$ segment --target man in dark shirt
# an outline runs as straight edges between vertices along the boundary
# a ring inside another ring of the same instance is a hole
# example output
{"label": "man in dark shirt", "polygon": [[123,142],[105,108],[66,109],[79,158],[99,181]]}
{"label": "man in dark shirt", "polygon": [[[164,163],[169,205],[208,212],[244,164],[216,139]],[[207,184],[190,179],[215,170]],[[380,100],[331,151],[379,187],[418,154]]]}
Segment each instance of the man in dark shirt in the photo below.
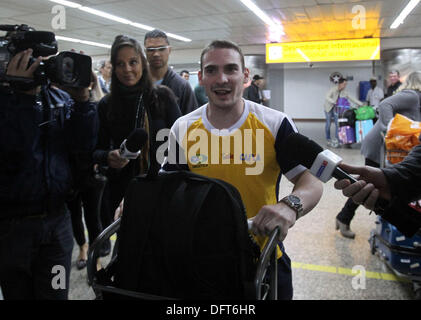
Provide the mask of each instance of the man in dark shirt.
{"label": "man in dark shirt", "polygon": [[263,86],[264,82],[264,78],[259,75],[255,75],[252,82],[250,86],[245,89],[244,92],[243,97],[248,100],[261,104],[265,101],[261,89]]}
{"label": "man in dark shirt", "polygon": [[393,95],[398,89],[402,83],[400,81],[400,76],[399,71],[395,70],[393,70],[389,72],[389,84],[385,97],[389,97]]}
{"label": "man in dark shirt", "polygon": [[170,88],[178,99],[178,105],[183,115],[189,113],[197,108],[198,104],[190,84],[184,79],[170,68],[168,66],[169,55],[171,51],[171,48],[166,34],[162,31],[156,29],[149,32],[145,35],[144,43],[146,52],[146,57],[149,63],[152,80],[157,84],[164,85]]}

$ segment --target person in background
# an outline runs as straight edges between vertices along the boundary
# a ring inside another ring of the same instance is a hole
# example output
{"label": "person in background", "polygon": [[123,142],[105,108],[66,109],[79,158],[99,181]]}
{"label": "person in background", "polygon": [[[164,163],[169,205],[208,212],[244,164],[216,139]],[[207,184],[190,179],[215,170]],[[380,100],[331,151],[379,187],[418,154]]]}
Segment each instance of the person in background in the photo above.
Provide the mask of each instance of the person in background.
{"label": "person in background", "polygon": [[377,80],[375,77],[371,77],[369,83],[370,81],[370,88],[367,94],[366,100],[368,105],[373,107],[376,111],[377,114],[377,109],[381,101],[383,100],[384,96],[383,90],[377,86]]}
{"label": "person in background", "polygon": [[[398,113],[416,121],[421,121],[421,112],[420,108],[421,94],[421,72],[412,72],[407,78],[405,82],[394,95],[383,100],[378,107],[379,113],[379,119],[363,140],[361,144],[361,152],[365,159],[365,165],[379,168],[383,160],[380,155],[382,154],[381,149],[384,148],[384,142],[381,134],[386,132],[389,121]],[[345,205],[336,217],[336,229],[340,230],[341,234],[345,237],[353,239],[356,234],[350,230],[350,224],[359,205],[352,201],[352,199],[348,199]]]}
{"label": "person in background", "polygon": [[180,72],[180,76],[186,80],[187,81],[189,81],[190,74],[188,70],[183,70]]}
{"label": "person in background", "polygon": [[[92,153],[75,157],[71,157],[71,166],[73,170],[73,185],[72,196],[66,202],[71,215],[73,234],[76,241],[79,247],[79,254],[76,260],[76,266],[78,270],[85,268],[87,264],[89,246],[95,240],[102,230],[102,225],[100,219],[100,201],[103,188],[105,182],[96,178],[92,157]],[[101,100],[104,95],[101,88],[98,78],[92,70],[92,80],[89,88],[90,94],[90,101],[96,104]],[[89,242],[86,242],[85,229],[82,217],[82,210],[88,234]],[[99,270],[99,258],[96,265]]]}
{"label": "person in background", "polygon": [[266,101],[265,100],[263,96],[262,89],[264,85],[264,78],[259,75],[255,75],[249,87],[248,87],[244,90],[243,97],[248,100],[255,102],[259,104],[261,104]]}
{"label": "person in background", "polygon": [[[328,146],[332,146],[335,147],[339,146],[338,123],[338,114],[337,105],[339,98],[345,98],[349,101],[359,106],[363,106],[363,103],[357,99],[353,97],[345,90],[347,83],[346,78],[341,77],[338,82],[338,84],[332,87],[328,92],[325,99],[324,110],[325,115],[326,119],[325,130],[325,134]],[[331,134],[330,130],[331,124],[331,119],[334,119],[335,127],[335,136],[336,140],[334,141],[331,140]]]}
{"label": "person in background", "polygon": [[[107,174],[108,182],[104,191],[102,209],[108,213],[108,223],[102,226],[105,228],[113,222],[115,212],[124,197],[125,191],[131,179],[135,176],[141,174],[156,175],[160,168],[160,164],[156,161],[156,153],[159,146],[165,142],[157,141],[156,136],[160,129],[170,128],[176,119],[181,116],[174,94],[168,87],[153,84],[151,79],[148,64],[140,44],[137,40],[124,35],[120,35],[115,38],[111,50],[112,73],[110,94],[106,95],[98,104],[98,112],[100,123],[97,146],[94,155],[94,162],[104,167],[108,167]],[[119,155],[120,144],[136,129],[144,129],[148,135],[148,139],[142,148],[140,156],[136,159],[129,160]]]}
{"label": "person in background", "polygon": [[198,106],[196,99],[191,86],[188,82],[173,71],[168,65],[169,56],[171,52],[171,49],[167,35],[162,31],[155,29],[145,34],[144,43],[147,61],[148,61],[152,79],[155,84],[165,85],[171,89],[177,98],[179,108],[183,115],[195,110]]}
{"label": "person in background", "polygon": [[108,61],[102,60],[104,61],[101,61],[98,78],[102,92],[107,95],[110,91],[111,73],[111,65],[110,61]]}
{"label": "person in background", "polygon": [[205,105],[204,104],[208,103],[208,98],[206,94],[205,88],[199,84],[198,83],[194,89],[194,91],[196,98],[197,102],[198,100],[199,106]]}
{"label": "person in background", "polygon": [[401,85],[402,84],[400,80],[400,74],[398,70],[393,70],[389,72],[388,79],[388,85],[385,97],[389,97],[395,94]]}

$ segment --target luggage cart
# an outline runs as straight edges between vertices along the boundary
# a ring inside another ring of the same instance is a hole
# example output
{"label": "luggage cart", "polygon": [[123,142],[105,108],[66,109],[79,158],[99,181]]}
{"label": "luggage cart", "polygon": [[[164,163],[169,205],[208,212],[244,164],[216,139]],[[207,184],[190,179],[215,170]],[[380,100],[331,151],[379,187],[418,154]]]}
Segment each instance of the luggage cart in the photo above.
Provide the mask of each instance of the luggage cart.
{"label": "luggage cart", "polygon": [[[99,256],[99,252],[104,242],[119,230],[121,222],[121,218],[119,218],[101,233],[90,247],[88,253],[87,270],[88,280],[91,285],[96,296],[96,300],[104,300],[104,293],[111,293],[123,297],[144,300],[176,300],[174,298],[127,290],[116,287],[112,285],[110,280],[113,274],[113,268],[118,258],[118,238],[115,244],[111,259],[106,267],[97,271],[96,268],[96,261]],[[266,244],[262,251],[258,261],[253,285],[256,300],[277,300],[278,293],[277,292],[277,241],[280,231],[278,227],[272,231]],[[251,223],[248,221],[249,229]]]}

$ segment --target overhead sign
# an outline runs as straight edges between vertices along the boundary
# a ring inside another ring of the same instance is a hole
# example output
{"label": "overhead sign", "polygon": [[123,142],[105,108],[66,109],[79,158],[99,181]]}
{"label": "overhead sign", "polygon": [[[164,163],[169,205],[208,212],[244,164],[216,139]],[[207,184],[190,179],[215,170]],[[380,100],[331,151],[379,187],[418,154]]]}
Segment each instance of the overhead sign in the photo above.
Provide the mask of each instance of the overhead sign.
{"label": "overhead sign", "polygon": [[323,41],[300,42],[284,43],[270,43],[266,44],[266,63],[279,63],[302,62],[346,61],[365,60],[380,60],[380,38],[369,38],[367,39],[335,40]]}

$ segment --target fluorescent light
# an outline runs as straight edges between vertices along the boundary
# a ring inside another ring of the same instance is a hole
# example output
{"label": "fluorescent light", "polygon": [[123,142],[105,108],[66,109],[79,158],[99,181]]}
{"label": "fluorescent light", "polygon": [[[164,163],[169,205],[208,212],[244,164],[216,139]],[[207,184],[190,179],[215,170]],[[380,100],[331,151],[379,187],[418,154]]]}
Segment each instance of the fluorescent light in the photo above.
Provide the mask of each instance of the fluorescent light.
{"label": "fluorescent light", "polygon": [[403,23],[405,19],[409,14],[417,5],[420,1],[421,0],[411,0],[394,21],[390,27],[390,29],[396,29],[399,25]]}
{"label": "fluorescent light", "polygon": [[[98,10],[88,7],[83,6],[77,3],[64,0],[48,0],[48,1],[64,5],[72,8],[76,8],[85,12],[92,14],[111,20],[124,24],[149,31],[150,31],[156,28],[149,26],[131,21],[127,19],[120,17]],[[187,42],[191,42],[192,40],[187,38],[170,33],[167,33],[167,36],[181,41]]]}
{"label": "fluorescent light", "polygon": [[63,0],[50,0],[48,1],[52,2],[66,6],[73,8],[78,8],[83,6],[79,4],[74,2]]}
{"label": "fluorescent light", "polygon": [[130,23],[131,26],[142,29],[150,31],[154,30],[154,28],[149,26],[137,23],[131,22],[133,23]]}
{"label": "fluorescent light", "polygon": [[113,15],[107,13],[102,11],[87,7],[79,7],[78,9],[95,15],[124,24],[130,24],[133,23],[129,20]]}
{"label": "fluorescent light", "polygon": [[303,53],[301,49],[297,48],[296,50],[307,62],[311,62],[311,60]]}
{"label": "fluorescent light", "polygon": [[168,37],[169,37],[179,40],[186,42],[190,42],[193,40],[180,36],[170,33],[166,33]]}
{"label": "fluorescent light", "polygon": [[275,27],[278,25],[267,15],[255,4],[250,0],[239,0],[246,6],[263,21],[268,25],[271,26]]}
{"label": "fluorescent light", "polygon": [[111,45],[104,44],[90,41],[73,38],[60,36],[55,36],[56,40],[68,41],[69,42],[80,43],[89,45],[94,46],[106,48],[111,48]]}

